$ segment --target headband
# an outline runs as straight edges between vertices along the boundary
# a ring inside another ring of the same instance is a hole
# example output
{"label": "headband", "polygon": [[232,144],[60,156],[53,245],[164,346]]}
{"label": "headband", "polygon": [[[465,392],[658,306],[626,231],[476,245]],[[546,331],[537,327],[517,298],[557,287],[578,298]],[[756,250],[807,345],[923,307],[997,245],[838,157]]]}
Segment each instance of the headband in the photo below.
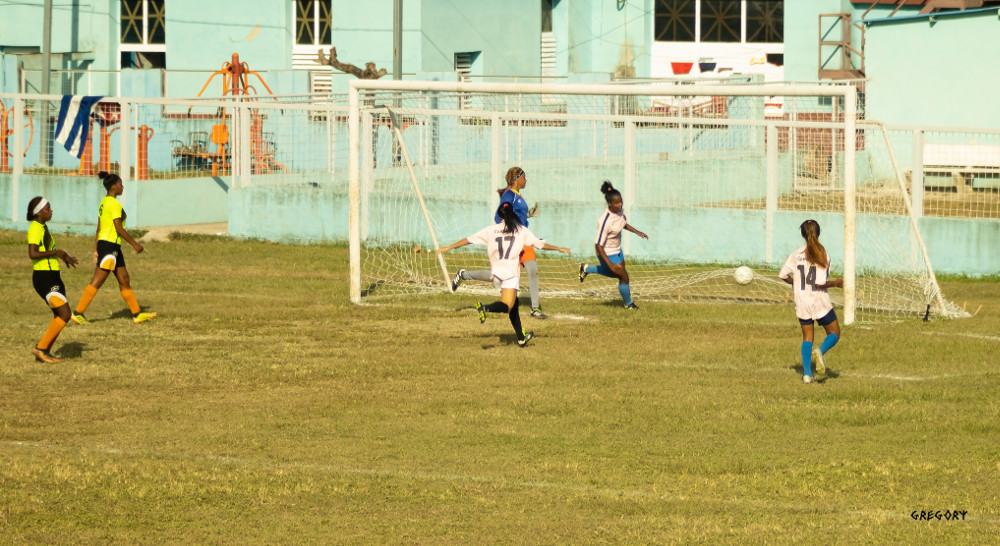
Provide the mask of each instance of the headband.
{"label": "headband", "polygon": [[32,215],[35,216],[39,214],[49,203],[45,198],[42,198],[32,211]]}

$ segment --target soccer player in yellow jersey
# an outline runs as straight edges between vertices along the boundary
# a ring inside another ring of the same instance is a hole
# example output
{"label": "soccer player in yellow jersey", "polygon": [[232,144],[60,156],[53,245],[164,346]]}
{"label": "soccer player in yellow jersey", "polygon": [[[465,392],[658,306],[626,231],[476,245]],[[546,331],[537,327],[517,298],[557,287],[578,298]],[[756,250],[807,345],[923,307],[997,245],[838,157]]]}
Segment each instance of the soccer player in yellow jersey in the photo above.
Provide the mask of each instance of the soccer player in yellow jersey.
{"label": "soccer player in yellow jersey", "polygon": [[33,271],[33,285],[36,291],[48,304],[54,316],[41,340],[32,350],[37,362],[58,363],[62,360],[52,356],[50,351],[56,339],[71,318],[71,314],[65,289],[60,273],[59,259],[63,260],[68,266],[75,267],[78,261],[63,250],[57,249],[53,238],[45,223],[52,219],[53,212],[49,202],[41,196],[35,196],[28,204],[26,219],[30,222],[27,237],[29,257],[32,261]]}
{"label": "soccer player in yellow jersey", "polygon": [[156,317],[157,313],[146,313],[142,312],[131,288],[129,276],[121,248],[121,244],[123,240],[130,244],[138,255],[145,249],[130,236],[123,226],[127,216],[117,198],[123,191],[123,181],[118,175],[101,171],[99,175],[108,194],[100,202],[98,224],[95,241],[95,258],[96,268],[92,280],[85,288],[72,319],[81,324],[88,323],[83,314],[112,270],[119,284],[120,292],[131,312],[135,323],[140,323]]}

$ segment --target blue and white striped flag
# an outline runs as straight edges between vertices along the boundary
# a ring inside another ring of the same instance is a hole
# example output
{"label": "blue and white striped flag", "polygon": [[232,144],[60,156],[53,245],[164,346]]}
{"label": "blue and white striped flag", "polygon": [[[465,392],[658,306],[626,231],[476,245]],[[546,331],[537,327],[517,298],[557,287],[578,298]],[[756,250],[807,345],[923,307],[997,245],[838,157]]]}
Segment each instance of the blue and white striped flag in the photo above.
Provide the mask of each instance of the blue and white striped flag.
{"label": "blue and white striped flag", "polygon": [[78,158],[82,156],[90,128],[90,118],[102,96],[85,96],[63,95],[55,135],[56,141],[64,145],[65,149]]}

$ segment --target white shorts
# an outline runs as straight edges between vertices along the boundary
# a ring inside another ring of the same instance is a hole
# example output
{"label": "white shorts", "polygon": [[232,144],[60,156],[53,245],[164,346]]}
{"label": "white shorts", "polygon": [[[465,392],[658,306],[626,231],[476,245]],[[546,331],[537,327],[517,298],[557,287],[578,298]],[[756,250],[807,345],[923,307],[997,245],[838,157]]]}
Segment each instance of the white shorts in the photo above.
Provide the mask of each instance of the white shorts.
{"label": "white shorts", "polygon": [[494,277],[494,284],[496,285],[498,281],[500,289],[519,289],[519,277],[514,277],[504,280],[500,280]]}

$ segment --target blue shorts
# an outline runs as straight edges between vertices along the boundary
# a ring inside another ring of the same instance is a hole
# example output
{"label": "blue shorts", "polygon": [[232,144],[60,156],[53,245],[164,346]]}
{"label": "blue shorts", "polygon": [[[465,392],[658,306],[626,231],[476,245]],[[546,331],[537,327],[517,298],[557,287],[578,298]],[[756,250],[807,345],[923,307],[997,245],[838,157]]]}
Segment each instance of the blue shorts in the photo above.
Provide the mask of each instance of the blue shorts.
{"label": "blue shorts", "polygon": [[815,322],[821,326],[826,326],[832,323],[837,321],[837,316],[834,310],[832,308],[828,313],[819,319],[815,320],[809,319],[799,319],[800,325],[811,325]]}
{"label": "blue shorts", "polygon": [[[617,277],[598,255],[598,264],[596,273],[608,277],[617,278]],[[613,255],[608,255],[608,260],[613,264],[621,264],[625,261],[624,256],[622,251],[620,251]]]}

